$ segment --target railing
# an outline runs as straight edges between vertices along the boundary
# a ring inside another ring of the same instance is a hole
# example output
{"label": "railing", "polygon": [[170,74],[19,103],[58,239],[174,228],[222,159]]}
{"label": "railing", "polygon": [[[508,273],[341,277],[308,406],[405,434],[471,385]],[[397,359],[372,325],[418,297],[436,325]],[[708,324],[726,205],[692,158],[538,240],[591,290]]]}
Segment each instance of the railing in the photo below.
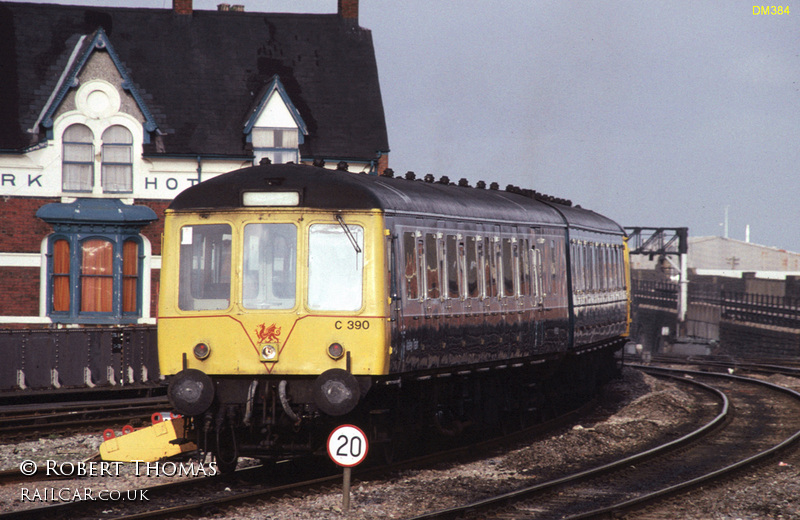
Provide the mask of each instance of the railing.
{"label": "railing", "polygon": [[635,305],[648,305],[672,309],[677,308],[678,294],[678,288],[677,284],[668,282],[641,280],[632,280],[632,294]]}
{"label": "railing", "polygon": [[[722,320],[797,329],[800,330],[800,299],[786,297],[723,291],[712,285],[689,283],[689,305],[702,304],[720,307]],[[677,309],[678,284],[672,282],[632,280],[632,294],[634,305],[648,305],[664,308]]]}
{"label": "railing", "polygon": [[0,350],[4,359],[0,365],[0,390],[21,389],[39,389],[101,387],[115,387],[158,383],[160,379],[156,341],[156,326],[142,326],[138,327],[110,328],[41,329],[0,330]]}
{"label": "railing", "polygon": [[727,292],[723,292],[721,296],[722,314],[722,319],[738,322],[744,322],[781,327],[800,329],[800,300],[796,298],[754,294]]}

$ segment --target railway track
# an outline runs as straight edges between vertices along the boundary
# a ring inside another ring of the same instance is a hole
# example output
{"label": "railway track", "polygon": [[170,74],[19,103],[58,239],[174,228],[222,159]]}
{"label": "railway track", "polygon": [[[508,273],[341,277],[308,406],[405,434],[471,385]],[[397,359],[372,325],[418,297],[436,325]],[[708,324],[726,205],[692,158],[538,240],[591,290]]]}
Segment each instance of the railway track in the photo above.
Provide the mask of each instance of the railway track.
{"label": "railway track", "polygon": [[[473,503],[417,516],[412,520],[460,518],[548,518],[571,519],[614,517],[624,512],[649,505],[666,496],[686,491],[754,464],[800,440],[800,394],[766,382],[727,374],[709,374],[700,372],[672,371],[692,378],[697,383],[704,383],[726,396],[724,408],[715,420],[694,434],[652,450],[602,466]],[[665,373],[670,370],[648,368],[647,371]]]}
{"label": "railway track", "polygon": [[727,371],[740,374],[747,373],[772,375],[777,374],[800,378],[800,365],[796,362],[777,360],[759,360],[704,357],[702,358],[660,355],[652,357],[651,362],[654,366],[669,365],[694,366],[712,371]]}
{"label": "railway track", "polygon": [[[800,423],[797,412],[800,396],[786,393],[770,387],[768,396],[756,389],[763,383],[692,372],[689,379],[681,377],[681,381],[720,387],[720,394],[730,394],[729,404],[719,404],[719,412],[713,421],[707,421],[693,434],[687,434],[663,447],[654,447],[637,456],[629,456],[601,468],[587,469],[576,475],[571,475],[464,506],[422,515],[413,518],[584,518],[641,506],[666,493],[675,493],[748,464],[797,439]],[[95,518],[99,506],[106,518],[167,518],[183,514],[206,515],[218,510],[256,501],[340,492],[341,471],[330,466],[328,475],[300,470],[300,474],[313,477],[296,483],[298,470],[290,471],[286,464],[286,471],[267,474],[258,468],[240,472],[232,479],[209,478],[149,488],[144,491],[147,500],[100,504],[72,503],[47,508],[47,518]],[[362,482],[385,478],[393,472],[435,464],[437,458],[428,461],[416,460],[397,465],[356,472],[353,476]],[[0,515],[0,519],[21,518],[41,518],[40,509]],[[755,439],[746,435],[747,423],[764,426]],[[788,424],[764,436],[768,425],[782,421]],[[764,404],[765,400],[771,402],[783,402],[773,410]],[[764,415],[776,411],[783,414],[782,419]],[[704,466],[700,464],[704,450],[708,454]],[[742,453],[738,446],[748,446],[748,453]],[[474,455],[475,447],[467,447],[466,451]],[[599,498],[609,502],[599,508]],[[729,452],[739,456],[728,457]]]}
{"label": "railway track", "polygon": [[165,396],[122,399],[7,405],[0,407],[0,437],[6,439],[11,436],[20,436],[34,432],[38,435],[66,429],[107,424],[111,421],[119,422],[149,417],[152,413],[171,409],[169,402]]}
{"label": "railway track", "polygon": [[[142,489],[120,491],[119,500],[50,500],[51,505],[0,514],[0,520],[41,518],[45,513],[49,520],[88,518],[148,519],[172,517],[185,514],[200,515],[218,509],[291,495],[318,494],[341,490],[341,468],[315,459],[310,461],[296,461],[277,464],[266,468],[259,466],[243,469],[230,476],[216,476],[181,480]],[[592,413],[596,403],[592,401],[581,408],[556,419],[502,437],[421,456],[389,465],[363,466],[354,470],[354,476],[362,481],[385,478],[389,474],[487,453],[501,446],[507,446],[532,437],[545,435]],[[57,483],[44,483],[45,475],[22,477],[18,471],[10,471],[4,483],[26,482],[28,486],[57,490],[63,486]],[[74,485],[64,484],[65,488],[74,489]],[[89,483],[97,492],[101,489]],[[303,480],[298,482],[298,475],[302,475]]]}

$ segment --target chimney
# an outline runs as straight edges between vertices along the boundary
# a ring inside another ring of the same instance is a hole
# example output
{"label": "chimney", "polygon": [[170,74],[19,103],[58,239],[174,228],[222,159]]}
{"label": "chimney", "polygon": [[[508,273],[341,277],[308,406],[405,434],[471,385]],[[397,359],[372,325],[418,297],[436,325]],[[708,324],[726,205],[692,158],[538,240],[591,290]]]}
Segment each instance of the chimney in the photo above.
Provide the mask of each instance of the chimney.
{"label": "chimney", "polygon": [[338,0],[338,13],[341,19],[352,21],[357,24],[358,20],[358,9],[359,5],[358,0]]}
{"label": "chimney", "polygon": [[218,3],[217,10],[220,12],[226,12],[230,10],[230,4],[224,3],[220,3],[219,5]]}
{"label": "chimney", "polygon": [[192,0],[173,0],[173,13],[181,15],[191,15],[193,11]]}

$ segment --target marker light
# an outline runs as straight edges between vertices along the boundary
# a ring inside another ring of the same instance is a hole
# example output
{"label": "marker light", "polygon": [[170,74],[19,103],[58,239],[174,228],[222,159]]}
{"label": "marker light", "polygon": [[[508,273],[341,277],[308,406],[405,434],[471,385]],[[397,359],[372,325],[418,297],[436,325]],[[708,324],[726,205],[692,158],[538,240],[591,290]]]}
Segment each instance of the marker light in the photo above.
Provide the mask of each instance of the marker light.
{"label": "marker light", "polygon": [[275,344],[264,344],[261,349],[261,362],[276,362],[278,358],[278,352]]}
{"label": "marker light", "polygon": [[344,349],[342,345],[338,343],[332,343],[328,348],[327,352],[330,357],[336,360],[340,359],[344,354]]}
{"label": "marker light", "polygon": [[204,343],[198,343],[193,350],[194,355],[197,359],[202,360],[206,359],[210,354],[210,349],[208,345]]}

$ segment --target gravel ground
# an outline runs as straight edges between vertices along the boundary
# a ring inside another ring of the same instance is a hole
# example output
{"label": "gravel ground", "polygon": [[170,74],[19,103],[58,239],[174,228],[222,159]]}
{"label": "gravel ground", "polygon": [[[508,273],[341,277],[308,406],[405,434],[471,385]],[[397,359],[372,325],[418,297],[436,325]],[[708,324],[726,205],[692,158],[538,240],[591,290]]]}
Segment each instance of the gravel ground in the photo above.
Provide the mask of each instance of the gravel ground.
{"label": "gravel ground", "polygon": [[[642,446],[687,421],[694,401],[669,382],[662,382],[631,369],[626,369],[623,379],[607,386],[603,402],[604,412],[596,422],[578,425],[558,435],[481,461],[422,470],[406,471],[382,482],[354,482],[348,519],[405,518],[421,512],[477,500],[501,491],[508,491],[568,469],[580,460],[593,460]],[[648,518],[743,520],[800,518],[800,450],[794,450],[779,460],[768,461],[758,470],[665,503],[657,509],[646,512]],[[341,490],[307,497],[281,499],[207,517],[221,520],[238,519],[254,520],[343,518]],[[100,435],[45,439],[11,445],[0,445],[0,468],[17,468],[24,460],[76,462],[92,457],[101,441]],[[50,487],[80,489],[136,489],[176,478],[136,476],[132,467],[125,467],[118,476],[66,481],[12,484],[0,488],[0,512],[43,505],[22,500],[23,488],[27,488],[29,498],[38,489]],[[800,389],[800,380],[774,377],[773,382]]]}

